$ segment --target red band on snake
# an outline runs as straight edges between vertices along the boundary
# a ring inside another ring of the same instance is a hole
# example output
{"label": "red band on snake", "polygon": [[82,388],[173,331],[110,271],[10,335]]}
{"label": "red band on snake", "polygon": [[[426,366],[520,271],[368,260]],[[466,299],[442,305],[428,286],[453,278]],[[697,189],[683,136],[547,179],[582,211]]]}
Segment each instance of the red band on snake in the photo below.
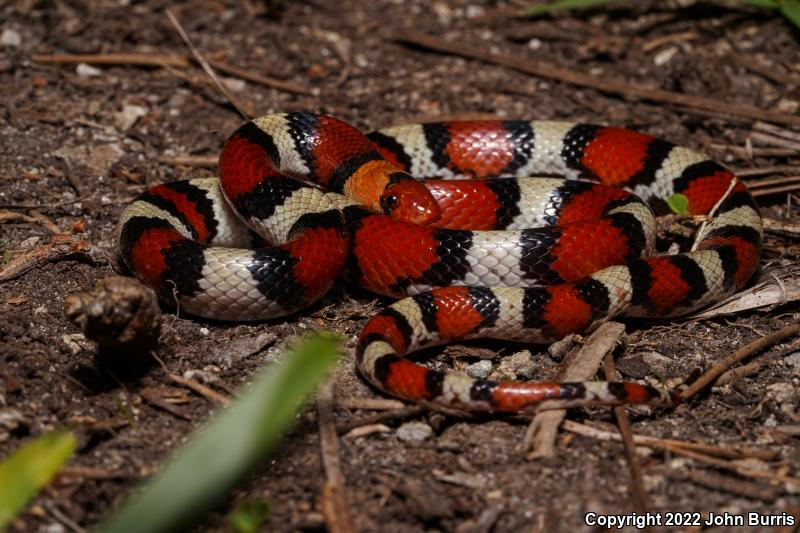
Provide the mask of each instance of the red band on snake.
{"label": "red band on snake", "polygon": [[[373,317],[358,336],[356,362],[364,378],[393,396],[451,409],[511,411],[530,409],[549,399],[548,406],[633,403],[670,405],[673,396],[659,389],[633,383],[548,383],[496,382],[430,369],[403,357],[417,349],[464,339],[486,337],[536,343],[552,342],[570,333],[590,331],[605,321],[619,317],[667,317],[690,313],[741,289],[751,278],[760,257],[763,224],[747,188],[728,170],[694,151],[627,129],[549,121],[469,121],[406,125],[365,135],[342,121],[322,115],[294,113],[265,116],[242,125],[227,141],[220,158],[220,179],[181,181],[153,187],[138,198],[120,217],[121,255],[135,275],[157,290],[161,298],[194,315],[229,320],[260,320],[292,314],[320,299],[343,269],[352,281],[378,294],[402,298]],[[690,215],[711,215],[690,251],[672,255],[654,255],[655,223],[652,210],[663,214],[674,195],[683,195]]]}

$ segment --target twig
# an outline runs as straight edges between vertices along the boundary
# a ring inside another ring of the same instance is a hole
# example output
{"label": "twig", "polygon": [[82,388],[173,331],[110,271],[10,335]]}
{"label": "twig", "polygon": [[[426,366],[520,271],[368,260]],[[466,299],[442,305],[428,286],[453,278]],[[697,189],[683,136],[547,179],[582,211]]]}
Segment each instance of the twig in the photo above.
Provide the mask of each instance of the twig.
{"label": "twig", "polygon": [[680,393],[681,398],[684,402],[689,399],[700,391],[731,367],[731,366],[747,357],[787,338],[791,337],[800,333],[800,323],[792,323],[777,331],[769,335],[760,338],[748,344],[726,357],[707,371],[694,382],[684,391]]}
{"label": "twig", "polygon": [[752,196],[756,197],[787,192],[792,192],[800,190],[800,183],[796,184],[777,187],[770,188],[758,189],[751,191]]}
{"label": "twig", "polygon": [[328,530],[333,533],[346,533],[355,532],[347,496],[345,480],[340,468],[337,431],[333,419],[333,393],[332,384],[330,381],[322,387],[318,396],[317,405],[319,416],[320,444],[322,461],[325,474],[322,496],[322,510]]}
{"label": "twig", "polygon": [[24,222],[37,223],[41,225],[52,234],[60,234],[64,233],[53,221],[44,215],[36,211],[31,211],[31,215],[27,215],[10,211],[0,211],[0,223],[7,222],[22,221]]}
{"label": "twig", "polygon": [[264,86],[302,95],[312,95],[312,91],[307,88],[295,83],[264,76],[254,73],[233,65],[212,59],[208,59],[208,63],[213,67],[220,71]]}
{"label": "twig", "polygon": [[408,405],[398,400],[379,398],[344,398],[336,402],[337,408],[350,409],[379,410],[393,410],[402,409]]}
{"label": "twig", "polygon": [[710,464],[723,469],[734,472],[745,477],[771,480],[771,482],[785,484],[784,486],[794,492],[800,489],[800,479],[794,478],[787,475],[768,471],[755,470],[743,467],[732,461],[728,461],[716,458],[697,452],[679,448],[673,448],[671,452],[688,457],[707,464]]}
{"label": "twig", "polygon": [[773,178],[767,178],[755,180],[746,180],[745,183],[750,190],[756,189],[774,185],[784,185],[792,183],[800,182],[800,175],[795,175],[791,176],[785,176]]}
{"label": "twig", "polygon": [[64,234],[54,234],[50,243],[27,251],[8,262],[0,273],[0,282],[8,281],[22,275],[33,268],[44,265],[49,262],[58,261],[75,255],[87,258],[92,261],[97,261],[105,252],[84,239]]}
{"label": "twig", "polygon": [[716,380],[715,385],[717,386],[721,386],[736,380],[740,378],[752,375],[760,371],[761,369],[766,363],[762,360],[758,360],[730,370],[724,373]]}
{"label": "twig", "polygon": [[789,157],[797,155],[799,151],[782,148],[756,148],[727,144],[713,143],[710,145],[711,149],[731,152],[740,157],[750,160],[753,156],[774,157]]}
{"label": "twig", "polygon": [[800,125],[800,116],[770,111],[739,103],[732,105],[728,102],[720,101],[708,98],[663,90],[612,78],[600,78],[580,71],[554,66],[546,62],[529,60],[511,55],[490,52],[487,48],[474,48],[422,33],[411,31],[391,36],[392,40],[440,52],[478,60],[507,67],[536,76],[558,80],[563,82],[644,100],[683,106],[690,108],[721,113],[725,115],[792,125]]}
{"label": "twig", "polygon": [[[765,460],[773,460],[777,457],[778,453],[768,449],[753,448],[740,446],[736,447],[723,446],[673,439],[663,439],[655,437],[633,434],[633,440],[636,445],[653,448],[672,451],[676,453],[681,450],[688,450],[728,459],[755,458]],[[565,420],[562,426],[565,430],[576,434],[604,441],[621,441],[622,437],[618,432],[608,431],[584,424],[569,420]]]}
{"label": "twig", "polygon": [[215,72],[193,44],[188,35],[178,20],[168,7],[165,11],[168,17],[190,50],[197,61],[206,73],[213,81],[219,90],[223,95],[239,113],[243,118],[248,119],[250,118],[249,114],[245,112],[243,107],[239,104],[235,98],[218,78]]}
{"label": "twig", "polygon": [[[753,129],[756,131],[761,132],[798,143],[800,143],[800,133],[766,123],[762,121],[758,121],[753,124]],[[795,147],[800,147],[800,144],[796,144]]]}
{"label": "twig", "polygon": [[148,403],[171,414],[176,417],[191,422],[192,416],[184,410],[168,402],[159,395],[157,390],[151,387],[147,387],[139,391],[139,395]]}
{"label": "twig", "polygon": [[[634,442],[629,420],[624,406],[615,406],[613,409],[622,439],[630,472],[631,480],[630,492],[631,491],[636,511],[641,514],[646,513],[649,506],[642,476],[641,467],[636,452],[636,446]],[[617,380],[615,365],[612,350],[605,355],[603,366],[606,379],[609,382]]]}
{"label": "twig", "polygon": [[[134,53],[111,53],[107,54],[71,54],[49,55],[35,55],[31,57],[32,62],[55,64],[74,64],[83,63],[99,65],[109,65],[165,67],[188,67],[191,63],[188,57],[181,55],[161,55]],[[207,59],[208,64],[219,71],[234,76],[268,87],[293,93],[306,95],[313,94],[310,90],[298,84],[257,74],[224,62],[212,59]]]}
{"label": "twig", "polygon": [[113,53],[111,54],[69,54],[35,55],[31,56],[31,61],[38,63],[51,64],[76,64],[83,63],[99,65],[128,65],[161,67],[165,65],[176,67],[189,67],[189,59],[183,55],[165,54],[121,53]]}
{"label": "twig", "polygon": [[358,427],[346,433],[341,437],[344,439],[353,439],[366,436],[375,433],[383,433],[390,432],[391,428],[383,424],[371,424]]}
{"label": "twig", "polygon": [[741,178],[744,177],[755,176],[769,174],[791,174],[800,172],[800,165],[790,165],[777,165],[757,167],[752,167],[735,169],[733,170],[734,174]]}
{"label": "twig", "polygon": [[389,410],[379,413],[337,424],[336,429],[338,434],[346,433],[358,427],[384,422],[391,420],[403,419],[413,417],[421,414],[427,411],[426,407],[414,405],[397,409]]}
{"label": "twig", "polygon": [[767,133],[757,132],[758,131],[750,133],[749,137],[754,144],[757,143],[768,146],[789,149],[795,151],[795,152],[800,151],[800,142],[775,135]]}
{"label": "twig", "polygon": [[778,496],[778,492],[770,487],[734,478],[734,477],[692,469],[684,474],[680,473],[675,475],[676,478],[685,478],[691,481],[709,488],[722,491],[752,499],[757,499],[767,501],[774,501]]}
{"label": "twig", "polygon": [[192,380],[173,374],[169,374],[168,379],[189,389],[212,401],[226,406],[230,404],[230,400],[226,397],[220,394],[204,385]]}
{"label": "twig", "polygon": [[204,156],[178,155],[180,156],[166,157],[166,156],[157,158],[159,161],[166,164],[178,166],[205,167],[217,167],[219,156]]}
{"label": "twig", "polygon": [[[562,381],[584,381],[592,378],[596,373],[604,356],[613,350],[624,331],[625,326],[617,322],[610,322],[600,326],[596,331],[589,336],[583,346],[570,352],[561,363],[561,370],[558,379]],[[528,460],[555,456],[555,441],[558,429],[566,414],[566,410],[560,409],[537,412],[527,429],[522,445],[522,450],[531,450],[527,455]]]}
{"label": "twig", "polygon": [[800,224],[787,222],[766,217],[762,217],[763,225],[765,231],[777,234],[790,236],[793,237],[800,237]]}

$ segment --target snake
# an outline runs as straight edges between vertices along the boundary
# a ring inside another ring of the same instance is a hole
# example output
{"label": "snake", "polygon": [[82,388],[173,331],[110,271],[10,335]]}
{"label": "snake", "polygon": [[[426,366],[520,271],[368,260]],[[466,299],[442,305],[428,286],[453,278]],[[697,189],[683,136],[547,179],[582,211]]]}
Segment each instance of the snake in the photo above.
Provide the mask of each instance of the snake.
{"label": "snake", "polygon": [[[763,238],[762,218],[746,185],[724,166],[693,150],[627,128],[544,120],[483,120],[405,124],[365,134],[344,121],[320,113],[275,113],[244,122],[225,142],[219,158],[219,177],[177,181],[157,185],[140,194],[122,213],[118,229],[120,255],[133,274],[156,291],[161,300],[195,316],[231,321],[267,320],[294,314],[322,298],[339,276],[374,293],[398,299],[367,320],[355,343],[355,363],[365,380],[389,395],[449,411],[525,412],[538,407],[640,403],[655,406],[673,406],[679,395],[657,386],[628,382],[543,382],[483,379],[450,370],[433,369],[407,356],[425,348],[479,337],[526,343],[552,343],[571,333],[585,333],[612,319],[630,317],[652,319],[684,316],[742,290],[758,268]],[[673,211],[704,219],[690,249],[673,254],[656,251],[656,216]]]}

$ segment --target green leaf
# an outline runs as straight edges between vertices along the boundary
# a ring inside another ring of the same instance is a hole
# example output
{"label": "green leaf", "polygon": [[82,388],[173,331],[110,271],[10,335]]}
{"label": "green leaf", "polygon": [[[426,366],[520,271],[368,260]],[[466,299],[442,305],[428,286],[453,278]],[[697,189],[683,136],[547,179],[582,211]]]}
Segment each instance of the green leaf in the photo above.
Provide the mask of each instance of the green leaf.
{"label": "green leaf", "polygon": [[680,193],[675,193],[668,198],[667,202],[672,211],[678,214],[685,215],[689,213],[689,205],[688,198],[684,195]]}
{"label": "green leaf", "polygon": [[232,529],[238,533],[255,533],[259,531],[261,526],[268,514],[269,510],[269,506],[266,502],[256,499],[252,499],[244,502],[236,508],[229,518]]}
{"label": "green leaf", "polygon": [[76,436],[65,430],[58,430],[40,436],[22,446],[0,463],[0,531],[4,530],[13,519],[24,509],[26,505],[54,476],[72,455],[76,446]]}
{"label": "green leaf", "polygon": [[757,7],[769,9],[774,9],[779,7],[779,0],[737,0],[739,4],[744,4],[751,5]]}
{"label": "green leaf", "polygon": [[529,6],[522,11],[522,16],[529,17],[534,17],[549,13],[571,9],[582,9],[609,3],[619,3],[619,0],[557,0],[547,4]]}
{"label": "green leaf", "polygon": [[205,513],[221,502],[234,485],[261,463],[274,448],[295,418],[302,401],[321,380],[336,358],[339,338],[328,335],[316,334],[302,341],[277,364],[260,372],[254,380],[252,385],[234,405],[213,417],[211,422],[175,454],[173,461],[145,487],[143,492],[114,515],[98,529],[108,533],[177,531],[201,519]]}
{"label": "green leaf", "polygon": [[793,1],[793,2],[785,1],[787,2],[782,3],[780,9],[781,13],[799,29],[800,29],[800,2]]}

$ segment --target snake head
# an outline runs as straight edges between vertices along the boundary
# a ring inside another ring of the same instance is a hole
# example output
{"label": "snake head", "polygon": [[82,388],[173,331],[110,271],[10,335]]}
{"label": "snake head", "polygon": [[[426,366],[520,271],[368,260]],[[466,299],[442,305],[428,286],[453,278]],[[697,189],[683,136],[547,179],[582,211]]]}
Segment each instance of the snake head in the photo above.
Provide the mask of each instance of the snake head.
{"label": "snake head", "polygon": [[380,204],[382,211],[396,219],[420,225],[427,225],[438,221],[441,215],[440,208],[431,194],[424,185],[405,173],[398,172],[391,175],[390,182],[385,188],[380,197]]}

